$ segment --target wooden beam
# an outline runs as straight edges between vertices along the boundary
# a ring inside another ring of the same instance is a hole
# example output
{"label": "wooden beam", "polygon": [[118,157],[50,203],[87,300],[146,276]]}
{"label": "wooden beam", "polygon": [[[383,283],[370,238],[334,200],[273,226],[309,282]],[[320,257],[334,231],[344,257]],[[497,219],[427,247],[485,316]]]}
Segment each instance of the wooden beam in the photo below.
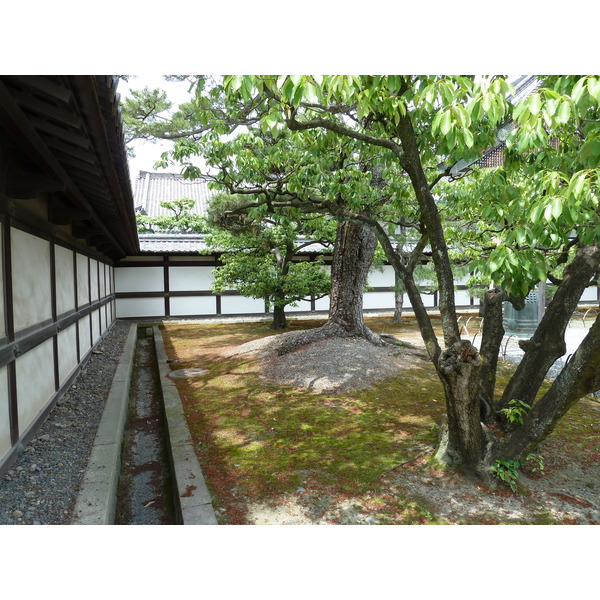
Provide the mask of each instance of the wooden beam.
{"label": "wooden beam", "polygon": [[59,181],[55,178],[44,174],[36,173],[28,173],[14,169],[9,169],[7,174],[5,187],[7,196],[18,199],[25,199],[34,197],[39,193],[63,192],[66,188],[64,182]]}
{"label": "wooden beam", "polygon": [[[63,166],[77,170],[83,173],[92,175],[96,177],[101,177],[101,170],[91,161],[85,161],[85,159],[73,156],[63,154],[62,152],[56,152],[55,154]],[[86,154],[80,150],[80,154]]]}
{"label": "wooden beam", "polygon": [[40,136],[49,147],[54,149],[62,153],[58,157],[62,163],[64,159],[61,157],[63,154],[76,159],[78,163],[84,163],[92,165],[96,165],[95,157],[90,153],[86,152],[82,152],[81,148],[70,145],[48,135],[41,133]]}
{"label": "wooden beam", "polygon": [[91,235],[86,238],[87,243],[91,246],[96,247],[100,244],[105,241],[105,240],[104,236],[100,235]]}
{"label": "wooden beam", "polygon": [[64,203],[57,199],[51,199],[49,206],[49,221],[55,225],[68,225],[75,221],[81,221],[89,219],[90,215],[84,211],[78,208],[72,206],[68,206]]}
{"label": "wooden beam", "polygon": [[67,111],[27,93],[15,91],[13,95],[20,107],[44,117],[49,118],[59,123],[67,125],[76,128],[80,128],[83,123],[82,119],[71,111]]}
{"label": "wooden beam", "polygon": [[42,76],[31,76],[27,75],[23,76],[19,75],[6,76],[11,80],[43,96],[68,104],[72,98],[72,94],[70,90],[58,84],[53,82]]}
{"label": "wooden beam", "polygon": [[64,168],[53,154],[15,101],[4,83],[0,77],[0,124],[13,139],[47,174],[57,177],[66,184],[65,194],[83,209],[91,214],[94,225],[104,233],[109,241],[117,248],[122,249],[122,255],[127,254],[122,246],[99,218],[83,195],[77,188]]}
{"label": "wooden beam", "polygon": [[86,239],[91,233],[95,233],[95,231],[87,222],[83,223],[84,222],[77,221],[75,224],[74,222],[71,229],[73,237],[80,239]]}
{"label": "wooden beam", "polygon": [[30,117],[29,120],[36,130],[45,132],[53,136],[84,149],[89,150],[91,146],[89,139],[81,135],[63,127],[59,126],[37,117]]}
{"label": "wooden beam", "polygon": [[[126,210],[126,199],[123,192],[124,181],[120,180],[115,167],[119,162],[120,156],[114,152],[111,144],[105,122],[94,121],[90,123],[90,136],[95,140],[95,149],[113,196],[116,210],[119,216],[118,220],[124,233],[128,239],[131,247],[138,249],[138,242],[135,218],[132,211]],[[99,102],[96,80],[101,81],[100,76],[95,79],[74,76],[72,89],[81,103],[82,110],[88,110],[93,113],[98,111],[103,112]],[[124,162],[125,170],[128,164]],[[118,150],[123,151],[122,145]]]}

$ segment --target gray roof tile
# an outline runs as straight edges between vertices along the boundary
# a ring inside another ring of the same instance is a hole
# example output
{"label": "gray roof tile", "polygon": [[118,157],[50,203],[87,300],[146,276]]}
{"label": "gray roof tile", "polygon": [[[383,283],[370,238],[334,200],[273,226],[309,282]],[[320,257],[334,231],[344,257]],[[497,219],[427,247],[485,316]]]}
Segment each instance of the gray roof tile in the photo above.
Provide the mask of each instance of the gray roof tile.
{"label": "gray roof tile", "polygon": [[187,198],[196,201],[192,213],[206,216],[209,199],[216,193],[209,189],[206,181],[198,179],[194,180],[186,180],[182,175],[170,173],[160,173],[144,171],[140,171],[135,185],[134,202],[135,210],[151,217],[168,215],[172,214],[170,210],[160,206],[161,201],[172,201]]}

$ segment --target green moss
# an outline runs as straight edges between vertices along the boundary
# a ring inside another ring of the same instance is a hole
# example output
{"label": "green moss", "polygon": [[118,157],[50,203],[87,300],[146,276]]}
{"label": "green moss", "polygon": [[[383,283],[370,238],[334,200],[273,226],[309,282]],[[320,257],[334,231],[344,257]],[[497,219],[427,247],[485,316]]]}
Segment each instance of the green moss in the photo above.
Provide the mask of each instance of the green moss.
{"label": "green moss", "polygon": [[[282,502],[300,486],[322,494],[353,498],[364,507],[373,510],[380,523],[442,523],[426,506],[411,499],[390,496],[381,474],[422,454],[425,447],[434,448],[438,440],[440,418],[445,412],[444,390],[432,367],[428,364],[360,391],[351,393],[312,393],[290,388],[267,385],[259,376],[259,366],[253,359],[225,358],[218,352],[223,348],[274,334],[265,322],[236,324],[186,325],[167,324],[163,327],[168,355],[177,361],[172,368],[200,367],[208,369],[210,374],[197,378],[177,380],[190,430],[211,489],[219,496],[219,504],[230,512],[240,504],[238,491],[253,499]],[[383,319],[370,320],[368,324],[373,330],[400,335],[404,332],[417,330],[414,319],[407,318],[404,323],[392,326]],[[592,421],[586,421],[588,428],[577,444],[597,443],[599,431]],[[590,413],[585,411],[574,418],[579,424],[561,424],[561,434],[570,438]],[[500,365],[497,390],[503,387],[514,369],[513,365]],[[319,327],[324,321],[290,321],[290,329]],[[243,523],[242,508],[237,518]]]}

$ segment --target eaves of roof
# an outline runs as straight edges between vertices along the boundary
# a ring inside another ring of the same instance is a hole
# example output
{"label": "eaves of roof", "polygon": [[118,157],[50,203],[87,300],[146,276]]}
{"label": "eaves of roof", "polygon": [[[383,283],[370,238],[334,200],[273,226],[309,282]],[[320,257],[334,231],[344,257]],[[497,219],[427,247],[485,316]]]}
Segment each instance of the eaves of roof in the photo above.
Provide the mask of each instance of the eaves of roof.
{"label": "eaves of roof", "polygon": [[[145,255],[166,254],[172,254],[191,255],[199,253],[205,254],[211,252],[219,253],[207,245],[204,234],[139,234],[140,253]],[[304,255],[327,253],[332,252],[319,243],[314,243],[302,248],[297,254]],[[299,240],[300,244],[304,240]]]}
{"label": "eaves of roof", "polygon": [[0,137],[10,150],[11,167],[3,190],[8,197],[24,199],[32,198],[41,193],[51,193],[49,220],[57,225],[70,225],[74,236],[83,240],[103,254],[114,259],[136,253],[138,248],[134,211],[116,82],[114,76],[34,76],[2,75],[0,79]]}

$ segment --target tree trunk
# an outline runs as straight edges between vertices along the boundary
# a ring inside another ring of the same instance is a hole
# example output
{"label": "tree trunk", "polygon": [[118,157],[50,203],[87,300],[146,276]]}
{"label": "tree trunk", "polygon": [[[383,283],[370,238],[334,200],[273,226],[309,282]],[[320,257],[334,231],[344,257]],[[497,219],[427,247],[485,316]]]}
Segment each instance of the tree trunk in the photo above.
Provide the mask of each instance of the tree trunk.
{"label": "tree trunk", "polygon": [[477,350],[469,341],[461,340],[442,352],[437,367],[439,375],[445,390],[447,414],[447,438],[441,443],[436,453],[437,461],[462,467],[466,472],[475,473],[480,467],[484,448],[479,406],[479,384],[478,373],[482,362]]}
{"label": "tree trunk", "polygon": [[565,354],[566,350],[564,335],[570,319],[584,290],[600,264],[600,248],[596,246],[590,246],[579,249],[574,259],[565,270],[562,281],[557,290],[532,338],[519,343],[525,353],[508,385],[505,389],[498,408],[506,408],[512,399],[517,399],[532,405],[543,381],[549,369],[556,360]]}
{"label": "tree trunk", "polygon": [[363,296],[368,274],[373,258],[377,242],[375,235],[369,227],[349,221],[342,221],[338,224],[331,272],[332,284],[330,299],[329,318],[325,328],[337,331],[339,335],[351,337],[365,337],[371,341],[378,343],[378,337],[365,324],[363,318]]}
{"label": "tree trunk", "polygon": [[285,307],[283,306],[274,305],[273,310],[273,320],[270,326],[271,329],[276,330],[287,329],[287,321],[285,313]]}
{"label": "tree trunk", "polygon": [[402,323],[402,318],[404,295],[404,287],[401,279],[395,271],[395,284],[394,288],[395,300],[395,307],[394,314],[392,320],[393,323]]}
{"label": "tree trunk", "polygon": [[533,407],[526,417],[523,424],[502,439],[496,450],[497,458],[523,459],[537,447],[554,429],[557,423],[574,404],[585,395],[600,390],[600,316],[598,316],[592,327],[571,359],[563,369],[548,391]]}
{"label": "tree trunk", "polygon": [[282,355],[292,352],[303,346],[324,339],[334,337],[362,337],[374,344],[381,345],[385,343],[380,336],[371,331],[365,324],[363,318],[363,296],[368,274],[376,247],[376,237],[368,227],[349,221],[342,221],[338,224],[332,266],[332,286],[328,321],[321,327],[309,331],[289,332],[279,336],[277,352]]}
{"label": "tree trunk", "polygon": [[[276,330],[287,329],[287,321],[285,313],[285,293],[281,288],[274,294],[273,321],[269,328]],[[287,244],[284,248],[284,253],[281,252],[281,248],[275,247],[272,251],[276,258],[277,262],[277,266],[280,272],[280,287],[289,271],[289,266],[293,256],[293,244]]]}
{"label": "tree trunk", "polygon": [[486,410],[482,412],[482,421],[485,422],[491,417],[500,347],[505,333],[503,325],[503,302],[506,298],[506,293],[496,288],[486,292],[483,298],[482,305],[483,325],[480,349],[482,364],[479,374],[479,384],[480,402]]}

